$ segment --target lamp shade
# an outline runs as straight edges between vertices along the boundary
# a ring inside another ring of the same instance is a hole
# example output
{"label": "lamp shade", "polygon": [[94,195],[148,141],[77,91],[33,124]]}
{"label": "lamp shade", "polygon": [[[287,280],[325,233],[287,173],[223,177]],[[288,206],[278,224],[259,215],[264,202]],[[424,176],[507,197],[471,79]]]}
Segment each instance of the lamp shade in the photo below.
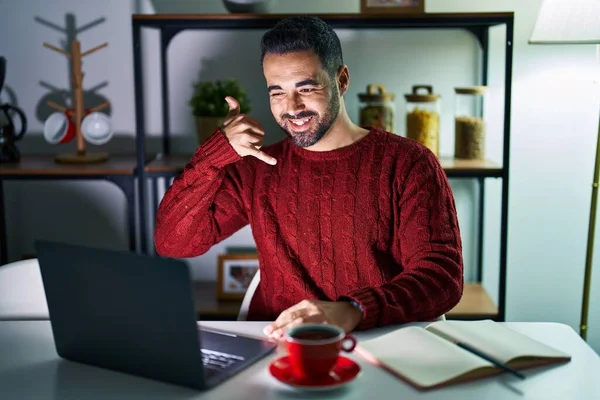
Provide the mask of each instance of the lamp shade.
{"label": "lamp shade", "polygon": [[538,15],[529,43],[532,44],[600,44],[600,0],[543,0]]}

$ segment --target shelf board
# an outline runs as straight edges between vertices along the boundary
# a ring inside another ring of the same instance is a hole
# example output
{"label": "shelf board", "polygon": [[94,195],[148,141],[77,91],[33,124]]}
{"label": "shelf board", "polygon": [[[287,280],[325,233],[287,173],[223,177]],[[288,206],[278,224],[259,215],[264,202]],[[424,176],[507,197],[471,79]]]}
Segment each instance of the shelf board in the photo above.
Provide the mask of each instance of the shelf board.
{"label": "shelf board", "polygon": [[[210,281],[199,281],[194,283],[195,297],[195,303],[198,316],[202,319],[236,320],[241,305],[241,301],[217,301],[217,286],[216,282]],[[459,304],[446,314],[447,319],[470,319],[489,318],[494,319],[498,314],[497,308],[483,287],[478,283],[465,283],[463,296]]]}
{"label": "shelf board", "polygon": [[479,283],[465,283],[463,295],[460,301],[451,311],[446,314],[446,317],[450,319],[479,319],[488,318],[493,319],[498,316],[498,309],[483,286]]}
{"label": "shelf board", "polygon": [[[503,170],[499,165],[489,160],[461,160],[457,159],[441,158],[440,162],[449,177],[501,177]],[[179,174],[191,159],[192,155],[170,155],[159,158],[149,162],[146,166],[146,172],[153,174]]]}
{"label": "shelf board", "polygon": [[[383,11],[379,13],[333,13],[309,14],[323,19],[334,28],[396,28],[409,27],[452,28],[479,27],[487,27],[510,22],[514,17],[514,12],[460,13],[400,13],[396,14]],[[171,27],[190,29],[235,28],[271,28],[277,20],[297,15],[298,14],[254,14],[246,13],[198,14],[188,13],[190,14],[132,14],[132,22],[136,25],[150,27],[159,27],[167,24]]]}
{"label": "shelf board", "polygon": [[[310,13],[301,15],[316,16],[327,18],[359,18],[363,19],[387,17],[406,19],[426,18],[437,19],[476,18],[505,18],[514,16],[514,12],[486,12],[464,13],[413,13],[411,14],[382,12],[380,13]],[[299,15],[292,13],[269,13],[265,14],[245,13],[219,13],[205,14],[183,13],[175,14],[164,13],[160,14],[132,14],[132,20],[165,20],[170,21],[178,19],[190,19],[194,20],[217,19],[247,19],[284,18]]]}
{"label": "shelf board", "polygon": [[145,168],[146,172],[151,173],[169,173],[178,174],[183,170],[185,166],[191,159],[193,155],[192,154],[186,155],[180,155],[168,155],[162,156],[151,161],[147,164]]}
{"label": "shelf board", "polygon": [[440,157],[440,163],[449,177],[501,177],[503,173],[503,168],[498,164],[489,160],[472,160],[448,158]]}
{"label": "shelf board", "polygon": [[[128,175],[134,172],[137,161],[135,155],[113,155],[105,162],[93,164],[61,164],[56,162],[53,155],[23,155],[18,163],[0,163],[0,175],[4,176],[61,175],[79,175],[83,176],[96,175]],[[502,168],[493,162],[486,160],[468,160],[440,159],[442,166],[449,176],[502,176]],[[179,174],[191,159],[192,154],[186,155],[170,155],[157,158],[148,162],[145,168],[147,173],[170,174]]]}
{"label": "shelf board", "polygon": [[55,154],[49,154],[47,155],[22,155],[20,161],[15,163],[0,163],[0,176],[7,178],[11,176],[15,177],[50,176],[74,176],[119,175],[132,175],[136,167],[137,161],[135,155],[109,155],[108,161],[91,164],[63,164],[55,162]]}
{"label": "shelf board", "polygon": [[217,300],[217,283],[212,281],[196,281],[194,284],[194,293],[195,305],[197,314],[200,319],[234,320],[236,320],[241,305],[241,301],[221,301]]}

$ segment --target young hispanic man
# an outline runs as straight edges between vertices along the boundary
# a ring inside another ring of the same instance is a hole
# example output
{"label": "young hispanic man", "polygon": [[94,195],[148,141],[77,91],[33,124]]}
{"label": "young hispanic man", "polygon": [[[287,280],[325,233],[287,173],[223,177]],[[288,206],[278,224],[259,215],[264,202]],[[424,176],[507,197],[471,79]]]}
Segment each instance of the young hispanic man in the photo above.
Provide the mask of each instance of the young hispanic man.
{"label": "young hispanic man", "polygon": [[349,70],[343,63],[340,41],[333,29],[316,17],[299,16],[285,19],[264,34],[261,41],[261,63],[267,86],[272,114],[288,138],[269,146],[263,146],[265,133],[258,120],[240,113],[237,100],[228,96],[229,112],[224,123],[208,140],[201,144],[183,171],[165,193],[156,216],[155,245],[159,255],[177,258],[196,257],[250,223],[259,256],[261,280],[249,307],[248,320],[274,321],[264,329],[266,335],[279,339],[288,328],[301,323],[314,322],[335,324],[349,331],[393,324],[432,320],[449,311],[460,301],[463,289],[462,245],[453,195],[446,176],[434,153],[416,142],[379,129],[366,129],[353,123],[348,116],[344,101],[350,83]]}

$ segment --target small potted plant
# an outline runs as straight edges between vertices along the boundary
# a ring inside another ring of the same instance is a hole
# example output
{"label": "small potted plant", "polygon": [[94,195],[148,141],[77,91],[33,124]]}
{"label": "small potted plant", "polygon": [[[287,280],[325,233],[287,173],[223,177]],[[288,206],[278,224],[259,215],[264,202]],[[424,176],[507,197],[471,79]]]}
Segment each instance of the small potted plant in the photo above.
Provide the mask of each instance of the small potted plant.
{"label": "small potted plant", "polygon": [[204,141],[221,125],[229,110],[228,104],[225,100],[225,96],[230,96],[236,99],[240,105],[240,113],[247,113],[251,111],[251,106],[246,92],[237,79],[231,79],[227,80],[207,81],[201,81],[194,83],[194,91],[189,103],[196,121],[196,127],[199,143]]}

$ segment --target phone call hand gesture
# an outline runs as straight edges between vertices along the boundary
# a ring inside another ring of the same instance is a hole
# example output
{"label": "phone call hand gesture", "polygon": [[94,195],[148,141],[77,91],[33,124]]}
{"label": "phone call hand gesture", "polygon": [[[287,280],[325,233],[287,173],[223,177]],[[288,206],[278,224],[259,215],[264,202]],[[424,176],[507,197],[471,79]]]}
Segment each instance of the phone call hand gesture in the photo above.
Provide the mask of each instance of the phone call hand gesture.
{"label": "phone call hand gesture", "polygon": [[275,165],[278,160],[260,150],[263,145],[265,133],[259,122],[249,116],[244,114],[240,114],[240,106],[237,100],[232,97],[228,96],[225,99],[229,106],[229,111],[222,125],[221,130],[225,135],[236,152],[242,157],[249,156],[253,156],[271,165]]}

